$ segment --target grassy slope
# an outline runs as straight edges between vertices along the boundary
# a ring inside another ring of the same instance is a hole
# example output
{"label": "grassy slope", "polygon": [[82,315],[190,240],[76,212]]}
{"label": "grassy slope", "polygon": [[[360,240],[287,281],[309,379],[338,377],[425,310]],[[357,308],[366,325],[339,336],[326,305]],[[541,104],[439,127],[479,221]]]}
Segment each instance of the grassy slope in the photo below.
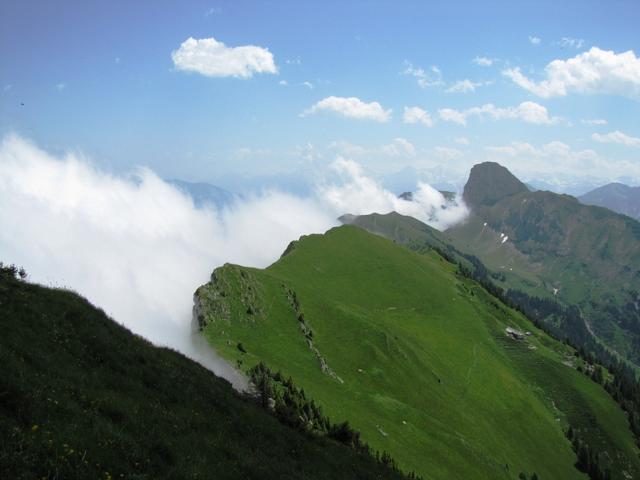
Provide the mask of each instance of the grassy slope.
{"label": "grassy slope", "polygon": [[[640,238],[640,223],[602,208],[582,205],[572,198],[547,192],[535,192],[514,195],[502,199],[494,206],[477,208],[473,215],[464,223],[454,227],[447,232],[461,250],[473,252],[492,270],[505,272],[509,281],[505,284],[541,296],[551,296],[554,288],[558,288],[557,299],[567,303],[579,305],[589,319],[594,330],[609,346],[638,363],[636,347],[640,340],[637,330],[631,333],[621,328],[615,318],[604,311],[608,304],[620,306],[636,300],[630,293],[640,287],[640,250],[637,246]],[[510,240],[504,244],[500,243],[499,233],[506,233]]]}
{"label": "grassy slope", "polygon": [[399,478],[396,474],[343,446],[327,440],[310,438],[283,426],[263,410],[238,396],[227,382],[174,351],[154,347],[115,323],[76,294],[23,283],[0,275],[0,456],[0,477],[8,479],[58,478],[128,478],[132,479],[187,478],[252,479]]}
{"label": "grassy slope", "polygon": [[[640,473],[636,449],[623,413],[602,388],[562,362],[570,351],[530,325],[523,317],[505,308],[471,281],[456,276],[451,265],[435,254],[419,255],[356,228],[345,225],[322,236],[303,237],[285,257],[264,271],[228,265],[215,271],[215,282],[202,287],[197,292],[207,324],[203,334],[222,355],[249,367],[261,360],[293,377],[335,422],[348,419],[374,448],[389,451],[403,468],[434,478],[516,478],[520,471],[537,472],[542,479],[586,478],[572,467],[575,457],[561,431],[566,422],[583,429],[590,440],[615,458],[615,478],[620,478],[623,468],[636,475]],[[318,360],[308,347],[286,293],[290,288],[295,291],[306,321],[314,333],[314,344],[344,384],[321,372]],[[507,324],[535,332],[525,343],[508,339],[503,332]],[[247,353],[236,348],[241,341]]]}

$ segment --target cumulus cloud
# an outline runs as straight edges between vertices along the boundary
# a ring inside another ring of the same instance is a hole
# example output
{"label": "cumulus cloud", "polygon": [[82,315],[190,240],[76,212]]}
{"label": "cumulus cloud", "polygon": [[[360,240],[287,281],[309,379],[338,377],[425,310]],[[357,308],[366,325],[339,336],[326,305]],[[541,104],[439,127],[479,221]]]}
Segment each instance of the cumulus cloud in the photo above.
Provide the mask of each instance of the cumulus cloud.
{"label": "cumulus cloud", "polygon": [[556,124],[561,120],[557,117],[550,117],[546,107],[534,102],[527,101],[522,103],[516,107],[509,107],[503,108],[497,107],[492,104],[485,104],[479,107],[473,107],[463,111],[447,108],[439,109],[438,114],[443,121],[448,121],[462,125],[466,125],[469,117],[489,118],[494,120],[509,119],[517,119],[528,123],[539,124]]}
{"label": "cumulus cloud", "polygon": [[542,98],[547,98],[566,95],[572,92],[587,94],[616,94],[636,98],[640,97],[640,60],[632,50],[618,54],[612,51],[603,50],[597,47],[591,49],[567,60],[554,60],[545,67],[545,78],[538,83],[524,75],[519,68],[507,69],[501,73],[524,89]]}
{"label": "cumulus cloud", "polygon": [[597,142],[602,143],[610,143],[619,144],[627,146],[640,147],[640,138],[630,136],[620,131],[614,131],[606,134],[592,133],[592,139]]}
{"label": "cumulus cloud", "polygon": [[213,38],[195,39],[190,37],[181,44],[179,48],[172,53],[172,60],[177,70],[195,72],[210,77],[223,77],[250,78],[255,73],[265,73],[274,74],[278,73],[272,53],[266,48],[250,45],[235,47],[229,47]]}
{"label": "cumulus cloud", "polygon": [[303,112],[300,116],[305,116],[321,112],[332,112],[345,117],[362,120],[371,120],[384,123],[389,121],[391,118],[392,109],[386,110],[379,103],[374,101],[369,103],[364,102],[356,97],[344,97],[330,96],[319,101],[311,107]]}
{"label": "cumulus cloud", "polygon": [[453,140],[457,143],[461,145],[469,145],[470,143],[469,139],[465,137],[457,137]]}
{"label": "cumulus cloud", "polygon": [[[442,210],[445,201],[438,192],[423,184],[419,185],[416,203],[402,202],[365,175],[358,163],[340,159],[332,166],[334,178],[323,179],[314,196],[307,198],[271,191],[236,201],[226,208],[196,207],[191,199],[147,169],[140,169],[130,175],[116,176],[101,171],[78,153],[56,157],[17,136],[8,136],[0,145],[0,261],[25,266],[32,281],[74,289],[102,308],[117,321],[157,344],[170,346],[188,355],[240,387],[245,385],[241,377],[202,343],[191,327],[192,294],[197,287],[208,280],[212,269],[226,262],[264,268],[277,259],[290,241],[304,234],[323,232],[336,224],[336,217],[344,213],[384,213],[394,210],[427,221],[440,229],[462,218],[466,211],[461,205]],[[402,140],[396,146],[410,148]]]}
{"label": "cumulus cloud", "polygon": [[529,42],[534,45],[539,45],[541,42],[541,38],[540,38],[536,36],[529,36]]}
{"label": "cumulus cloud", "polygon": [[409,124],[420,123],[428,127],[432,127],[435,123],[428,112],[418,107],[408,107],[404,106],[403,122]]}
{"label": "cumulus cloud", "polygon": [[479,66],[487,67],[492,65],[494,61],[493,59],[487,57],[483,57],[477,56],[472,60],[474,62],[473,63]]}
{"label": "cumulus cloud", "polygon": [[422,68],[413,66],[412,62],[405,61],[405,70],[401,73],[416,78],[418,85],[422,88],[445,85],[442,79],[442,74],[440,70],[437,66],[431,66],[427,72]]}
{"label": "cumulus cloud", "polygon": [[331,168],[340,177],[340,182],[319,187],[320,196],[333,210],[351,213],[357,215],[375,212],[386,213],[393,211],[416,218],[438,229],[444,229],[464,219],[468,214],[468,209],[459,196],[454,202],[449,201],[438,191],[425,183],[419,182],[412,201],[405,200],[385,189],[377,182],[364,174],[362,168],[358,163],[340,157],[332,163]]}

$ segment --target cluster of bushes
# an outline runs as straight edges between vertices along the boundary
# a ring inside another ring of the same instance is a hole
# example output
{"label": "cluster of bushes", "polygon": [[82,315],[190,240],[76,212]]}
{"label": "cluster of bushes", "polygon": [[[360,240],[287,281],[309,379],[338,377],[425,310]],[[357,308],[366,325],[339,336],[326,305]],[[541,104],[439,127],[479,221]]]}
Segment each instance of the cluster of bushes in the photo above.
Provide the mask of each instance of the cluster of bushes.
{"label": "cluster of bushes", "polygon": [[332,423],[328,416],[324,415],[320,406],[315,403],[313,399],[308,399],[303,389],[296,387],[291,378],[285,378],[280,371],[273,373],[262,361],[248,371],[249,378],[256,391],[258,400],[263,408],[269,411],[283,423],[301,432],[323,436],[334,440],[351,448],[360,454],[372,457],[378,462],[411,480],[422,479],[414,473],[403,474],[395,461],[388,452],[375,451],[366,443],[361,440],[359,432],[351,427],[347,421],[337,424]]}

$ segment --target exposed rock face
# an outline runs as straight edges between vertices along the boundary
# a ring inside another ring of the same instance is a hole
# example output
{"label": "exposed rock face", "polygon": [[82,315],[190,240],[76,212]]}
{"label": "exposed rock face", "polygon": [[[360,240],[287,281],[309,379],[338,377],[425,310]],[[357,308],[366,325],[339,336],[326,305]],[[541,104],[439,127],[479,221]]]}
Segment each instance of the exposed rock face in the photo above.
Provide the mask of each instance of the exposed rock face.
{"label": "exposed rock face", "polygon": [[464,188],[463,197],[466,203],[471,207],[490,206],[505,197],[529,191],[525,184],[516,178],[509,170],[495,162],[485,162],[480,164],[475,165],[471,170],[469,178]]}

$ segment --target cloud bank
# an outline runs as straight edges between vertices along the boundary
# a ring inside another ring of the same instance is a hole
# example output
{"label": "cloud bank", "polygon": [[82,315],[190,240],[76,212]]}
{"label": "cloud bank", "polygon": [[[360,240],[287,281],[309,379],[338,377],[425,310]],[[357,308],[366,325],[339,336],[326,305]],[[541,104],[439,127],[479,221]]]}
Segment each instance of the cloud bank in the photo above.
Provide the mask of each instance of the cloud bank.
{"label": "cloud bank", "polygon": [[[74,289],[102,308],[117,321],[157,344],[173,347],[198,361],[241,388],[244,380],[211,351],[191,329],[192,294],[197,287],[208,280],[212,269],[227,262],[262,268],[277,260],[290,241],[304,234],[323,232],[337,224],[336,217],[347,212],[359,214],[396,210],[442,228],[460,219],[466,212],[461,205],[443,210],[445,202],[441,194],[425,184],[419,185],[415,202],[403,201],[366,176],[357,163],[339,158],[322,181],[315,196],[308,199],[272,190],[239,200],[221,211],[210,207],[196,207],[191,199],[148,169],[140,169],[128,176],[117,176],[101,171],[82,155],[70,153],[57,158],[16,135],[5,137],[0,146],[0,261],[24,266],[34,282]],[[402,141],[394,143],[396,148],[408,148]]]}
{"label": "cloud bank", "polygon": [[195,39],[190,37],[181,44],[179,48],[172,53],[172,60],[177,70],[195,72],[210,77],[223,77],[250,78],[255,73],[265,73],[276,74],[277,70],[272,53],[268,49],[251,45],[236,47],[229,47],[213,38]]}

